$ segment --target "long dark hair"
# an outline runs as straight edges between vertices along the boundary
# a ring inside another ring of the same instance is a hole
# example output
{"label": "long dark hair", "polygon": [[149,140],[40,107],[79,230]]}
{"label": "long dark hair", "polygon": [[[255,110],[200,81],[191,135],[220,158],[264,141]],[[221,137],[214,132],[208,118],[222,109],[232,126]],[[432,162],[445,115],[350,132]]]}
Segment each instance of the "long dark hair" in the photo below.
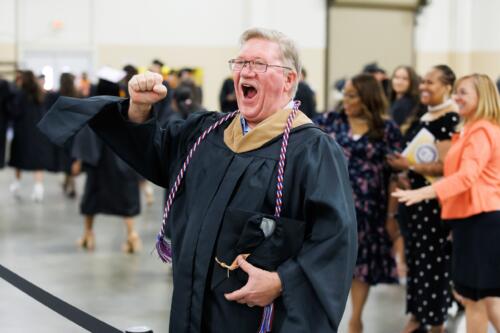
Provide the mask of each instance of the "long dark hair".
{"label": "long dark hair", "polygon": [[407,91],[404,95],[410,97],[413,101],[418,102],[419,98],[419,85],[420,79],[418,75],[412,67],[403,65],[400,65],[394,70],[391,79],[391,83],[389,87],[389,100],[391,104],[396,100],[396,93],[392,87],[392,80],[396,72],[400,69],[404,69],[409,77],[410,84]]}
{"label": "long dark hair", "polygon": [[60,77],[60,87],[59,92],[61,96],[76,97],[78,96],[78,94],[74,83],[75,77],[73,74],[69,73],[62,73]]}
{"label": "long dark hair", "polygon": [[39,105],[42,103],[44,95],[42,89],[38,83],[36,78],[33,72],[29,70],[21,71],[21,90],[25,93],[29,100],[35,104]]}
{"label": "long dark hair", "polygon": [[186,118],[191,113],[201,110],[203,108],[198,104],[197,104],[194,97],[195,93],[194,91],[195,87],[193,83],[187,82],[183,82],[176,88],[173,94],[173,99],[177,107],[177,109],[182,118]]}
{"label": "long dark hair", "polygon": [[384,135],[384,121],[387,111],[388,103],[380,83],[370,74],[359,74],[350,79],[359,96],[362,104],[363,117],[368,120],[368,125],[369,129],[367,133],[368,137],[372,139],[381,139]]}

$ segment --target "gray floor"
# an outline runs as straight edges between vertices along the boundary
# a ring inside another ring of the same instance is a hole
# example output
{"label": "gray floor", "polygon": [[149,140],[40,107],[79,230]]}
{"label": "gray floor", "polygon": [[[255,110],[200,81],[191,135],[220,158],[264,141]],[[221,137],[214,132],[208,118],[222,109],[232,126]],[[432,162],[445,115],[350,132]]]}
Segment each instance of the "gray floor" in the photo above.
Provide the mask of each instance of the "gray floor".
{"label": "gray floor", "polygon": [[[57,296],[108,323],[120,329],[138,325],[149,325],[155,333],[167,332],[172,283],[169,266],[161,263],[151,252],[157,230],[160,224],[161,206],[159,199],[162,191],[156,189],[156,203],[151,207],[143,207],[143,212],[137,219],[137,225],[145,246],[141,254],[129,255],[120,252],[121,244],[125,237],[125,229],[121,220],[115,217],[99,216],[96,222],[96,250],[92,253],[83,252],[74,245],[82,230],[82,219],[78,212],[78,201],[64,198],[60,189],[61,175],[46,175],[46,197],[42,204],[34,204],[29,198],[32,185],[32,174],[23,175],[22,199],[18,200],[9,195],[8,186],[14,176],[11,169],[4,170],[0,172],[0,264],[8,268]],[[73,324],[0,279],[0,330],[11,332],[81,332],[85,330]],[[395,333],[400,331],[406,320],[404,313],[404,288],[397,286],[380,286],[372,289],[364,316],[365,333]],[[348,305],[340,331],[345,333],[349,309]],[[77,182],[81,189],[83,177]]]}

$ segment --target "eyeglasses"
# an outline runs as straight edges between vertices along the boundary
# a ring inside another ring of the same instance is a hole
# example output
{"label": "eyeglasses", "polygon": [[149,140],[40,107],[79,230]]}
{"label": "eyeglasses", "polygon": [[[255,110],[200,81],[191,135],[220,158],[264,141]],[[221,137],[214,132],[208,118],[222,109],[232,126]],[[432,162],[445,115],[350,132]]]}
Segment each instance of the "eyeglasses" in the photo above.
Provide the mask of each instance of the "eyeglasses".
{"label": "eyeglasses", "polygon": [[293,70],[290,67],[275,65],[266,64],[261,62],[255,61],[249,61],[234,59],[232,59],[228,61],[230,70],[234,72],[237,72],[242,71],[245,66],[248,65],[248,69],[254,72],[258,73],[262,73],[266,72],[268,67],[274,67],[281,68],[289,70]]}

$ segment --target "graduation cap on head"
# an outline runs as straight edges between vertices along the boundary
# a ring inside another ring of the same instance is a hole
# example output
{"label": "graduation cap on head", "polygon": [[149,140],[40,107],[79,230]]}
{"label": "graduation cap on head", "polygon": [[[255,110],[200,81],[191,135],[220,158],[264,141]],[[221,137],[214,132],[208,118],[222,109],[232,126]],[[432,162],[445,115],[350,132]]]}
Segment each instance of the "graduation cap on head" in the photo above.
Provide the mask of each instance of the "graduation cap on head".
{"label": "graduation cap on head", "polygon": [[126,73],[125,71],[116,69],[106,66],[99,69],[97,73],[99,80],[96,90],[96,95],[104,95],[119,96],[120,87],[119,87],[118,83],[125,77]]}
{"label": "graduation cap on head", "polygon": [[97,73],[97,77],[101,80],[105,80],[109,82],[117,84],[118,83],[125,77],[126,73],[124,70],[121,70],[106,66],[104,66],[99,69]]}

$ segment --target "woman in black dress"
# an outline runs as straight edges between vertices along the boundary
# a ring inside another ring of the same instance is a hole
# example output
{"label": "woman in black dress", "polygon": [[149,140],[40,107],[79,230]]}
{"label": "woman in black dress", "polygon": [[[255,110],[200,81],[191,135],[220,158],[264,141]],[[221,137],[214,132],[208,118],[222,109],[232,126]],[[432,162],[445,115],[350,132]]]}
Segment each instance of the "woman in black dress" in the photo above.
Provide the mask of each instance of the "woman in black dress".
{"label": "woman in black dress", "polygon": [[[450,276],[451,244],[449,237],[449,229],[445,227],[440,217],[440,208],[437,200],[427,200],[407,209],[408,219],[403,227],[404,231],[405,252],[408,268],[407,291],[407,313],[411,313],[411,318],[403,332],[426,331],[430,326],[430,332],[442,332],[444,323],[447,317],[447,310],[451,303]],[[389,162],[394,169],[408,171],[411,188],[416,189],[429,185],[434,177],[442,176],[443,170],[442,162],[449,146],[451,137],[459,120],[456,106],[450,98],[455,78],[453,71],[447,65],[439,65],[432,68],[425,76],[419,86],[421,103],[427,107],[426,113],[413,123],[405,135],[406,143],[410,143],[423,128],[430,131],[434,137],[437,149],[434,153],[440,156],[432,161],[411,164],[406,158],[400,155],[395,155],[389,158]]]}
{"label": "woman in black dress", "polygon": [[[408,118],[415,112],[419,105],[419,83],[420,79],[412,67],[408,66],[398,66],[394,71],[391,78],[391,83],[389,91],[389,96],[390,108],[389,112],[391,117],[400,128],[403,135],[408,128]],[[394,241],[394,246],[395,256],[399,278],[402,284],[406,284],[406,279],[407,269],[406,260],[404,256],[404,246],[403,237],[397,237]],[[398,220],[404,219],[406,215],[399,207],[397,216]],[[408,183],[402,174],[398,179],[404,183]],[[397,226],[393,228],[397,231]]]}
{"label": "woman in black dress", "polygon": [[419,104],[419,80],[418,76],[411,66],[400,66],[395,69],[391,78],[391,83],[389,91],[390,113],[391,118],[395,121],[397,125],[401,127],[405,123],[412,112]]}

